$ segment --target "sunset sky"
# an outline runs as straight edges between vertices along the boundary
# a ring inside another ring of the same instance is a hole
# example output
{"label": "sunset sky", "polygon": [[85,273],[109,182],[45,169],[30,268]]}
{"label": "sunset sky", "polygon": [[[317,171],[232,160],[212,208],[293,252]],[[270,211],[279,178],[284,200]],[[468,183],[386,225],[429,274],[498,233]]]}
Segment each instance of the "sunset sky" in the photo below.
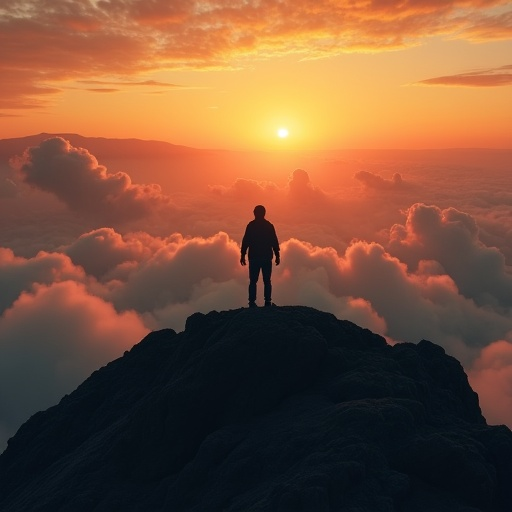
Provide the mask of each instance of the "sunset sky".
{"label": "sunset sky", "polygon": [[255,204],[264,204],[281,242],[281,264],[273,270],[274,300],[278,305],[309,305],[369,328],[392,343],[432,340],[462,363],[489,423],[512,425],[512,3],[492,0],[264,0],[258,1],[124,0],[0,0],[0,449],[30,415],[56,403],[98,368],[127,351],[151,330],[170,328],[180,331],[192,313],[241,308],[247,304],[247,269],[239,264],[241,239]]}
{"label": "sunset sky", "polygon": [[[13,137],[42,132],[73,132],[88,136],[127,137],[162,140],[194,147],[232,149],[302,148],[307,149],[382,148],[512,147],[512,12],[510,2],[497,0],[346,0],[262,1],[120,0],[11,0],[0,2],[0,137]],[[281,139],[275,135],[280,126],[289,129],[289,137]]]}

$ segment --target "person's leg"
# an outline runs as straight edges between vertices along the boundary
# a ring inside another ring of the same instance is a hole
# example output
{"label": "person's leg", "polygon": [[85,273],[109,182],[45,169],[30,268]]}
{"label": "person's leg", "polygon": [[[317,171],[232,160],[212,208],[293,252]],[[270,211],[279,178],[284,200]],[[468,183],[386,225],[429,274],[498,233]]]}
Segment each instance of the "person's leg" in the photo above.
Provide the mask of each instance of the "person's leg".
{"label": "person's leg", "polygon": [[259,276],[261,266],[259,261],[255,260],[249,260],[249,286],[248,290],[249,300],[249,305],[255,302],[257,294],[257,283]]}
{"label": "person's leg", "polygon": [[264,285],[264,297],[266,306],[271,304],[272,290],[271,280],[272,266],[272,260],[262,262],[261,266]]}

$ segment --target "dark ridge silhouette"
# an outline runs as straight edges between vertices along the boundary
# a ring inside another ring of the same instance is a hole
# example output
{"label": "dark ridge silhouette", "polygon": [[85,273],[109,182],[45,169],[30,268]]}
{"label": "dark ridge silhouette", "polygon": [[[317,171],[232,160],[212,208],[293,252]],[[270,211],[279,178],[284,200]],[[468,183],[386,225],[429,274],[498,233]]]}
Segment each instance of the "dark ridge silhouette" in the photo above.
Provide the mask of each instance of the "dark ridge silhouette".
{"label": "dark ridge silhouette", "polygon": [[135,139],[133,138],[123,139],[96,137],[88,137],[71,133],[42,133],[18,138],[0,139],[0,156],[8,159],[16,155],[21,155],[27,147],[36,146],[46,139],[54,137],[61,137],[68,141],[75,147],[83,147],[99,159],[110,158],[159,158],[191,153],[198,153],[208,151],[160,141]]}
{"label": "dark ridge silhouette", "polygon": [[122,357],[93,373],[77,390],[46,411],[37,413],[19,429],[0,458],[0,511],[76,512],[151,511],[237,512],[258,511],[295,512],[357,511],[362,512],[509,512],[512,501],[512,432],[504,426],[488,426],[481,414],[478,401],[459,362],[430,341],[389,346],[382,337],[332,315],[304,307],[275,307],[192,314],[181,334],[169,329],[151,333]]}

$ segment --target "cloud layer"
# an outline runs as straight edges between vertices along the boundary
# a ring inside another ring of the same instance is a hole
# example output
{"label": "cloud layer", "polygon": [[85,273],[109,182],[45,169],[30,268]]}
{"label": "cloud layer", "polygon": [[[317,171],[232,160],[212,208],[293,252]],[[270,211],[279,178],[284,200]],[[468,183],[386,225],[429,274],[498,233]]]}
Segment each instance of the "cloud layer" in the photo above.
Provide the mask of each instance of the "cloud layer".
{"label": "cloud layer", "polygon": [[[2,205],[17,205],[11,218],[17,233],[22,232],[34,246],[24,257],[7,245],[0,249],[0,411],[0,446],[30,414],[57,401],[97,367],[122,354],[151,329],[167,328],[183,329],[187,317],[195,312],[238,308],[247,302],[247,270],[239,265],[239,243],[255,203],[266,204],[269,219],[276,225],[282,248],[282,263],[273,273],[274,301],[278,304],[298,304],[316,307],[385,335],[391,343],[429,339],[441,345],[464,364],[477,391],[481,392],[482,406],[489,421],[512,423],[512,418],[502,405],[510,404],[512,384],[512,278],[507,254],[512,250],[512,223],[503,221],[510,218],[512,203],[500,180],[509,180],[508,173],[495,172],[492,180],[478,181],[485,173],[464,171],[464,185],[447,197],[446,184],[449,174],[442,170],[442,181],[431,168],[417,175],[395,170],[378,172],[371,164],[353,174],[352,187],[340,190],[324,190],[314,184],[308,171],[296,168],[282,187],[272,182],[241,178],[230,184],[205,185],[202,193],[172,197],[180,205],[169,210],[170,198],[156,188],[136,185],[123,173],[111,174],[85,149],[76,148],[58,137],[28,149],[17,163],[18,196],[1,198]],[[22,217],[33,209],[42,225],[52,227],[44,234],[48,248],[41,252],[31,217]],[[49,192],[61,201],[59,217],[38,201]],[[165,224],[154,226],[154,212],[174,212]],[[74,230],[83,227],[78,237],[67,231],[70,213],[75,211]],[[435,198],[443,207],[418,201],[416,197]],[[146,217],[129,221],[134,210]]]}

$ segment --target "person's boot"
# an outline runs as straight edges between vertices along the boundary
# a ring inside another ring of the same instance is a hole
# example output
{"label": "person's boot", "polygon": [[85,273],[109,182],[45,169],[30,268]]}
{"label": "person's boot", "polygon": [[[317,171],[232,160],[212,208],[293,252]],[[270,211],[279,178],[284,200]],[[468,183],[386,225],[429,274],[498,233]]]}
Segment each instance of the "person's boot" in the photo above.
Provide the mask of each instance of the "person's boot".
{"label": "person's boot", "polygon": [[273,304],[271,300],[266,300],[265,303],[265,307],[269,307],[273,306]]}
{"label": "person's boot", "polygon": [[249,307],[252,308],[257,307],[257,305],[254,301],[250,301],[249,303]]}

